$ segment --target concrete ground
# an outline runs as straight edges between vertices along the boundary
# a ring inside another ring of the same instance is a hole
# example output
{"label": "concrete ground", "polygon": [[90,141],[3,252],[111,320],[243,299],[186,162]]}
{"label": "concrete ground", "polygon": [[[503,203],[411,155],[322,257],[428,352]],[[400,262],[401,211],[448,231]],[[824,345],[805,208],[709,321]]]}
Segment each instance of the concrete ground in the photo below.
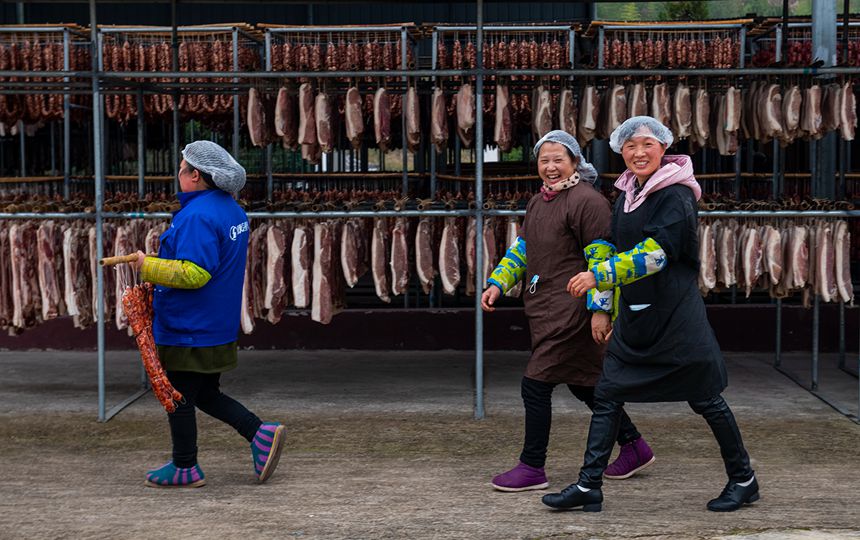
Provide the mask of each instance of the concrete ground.
{"label": "concrete ground", "polygon": [[[334,538],[638,538],[860,539],[860,427],[772,368],[772,356],[734,354],[727,357],[731,384],[725,394],[736,415],[756,469],[762,497],[758,503],[731,514],[709,513],[704,504],[718,494],[726,481],[717,447],[705,423],[682,403],[629,405],[629,413],[656,453],[657,463],[640,475],[625,481],[606,481],[603,513],[553,512],[539,503],[542,492],[502,493],[491,490],[489,479],[515,464],[522,438],[522,410],[518,384],[528,355],[521,353],[488,353],[486,360],[486,419],[473,421],[473,356],[463,352],[242,351],[239,369],[223,376],[223,389],[265,418],[286,422],[289,435],[277,474],[263,486],[255,483],[247,444],[228,427],[200,415],[200,461],[209,485],[195,490],[161,490],[143,487],[144,471],[169,459],[169,440],[164,412],[149,393],[107,423],[97,423],[96,360],[95,353],[40,352],[2,352],[0,363],[0,538]],[[564,388],[558,388],[547,469],[552,491],[561,489],[577,478],[589,414]],[[109,353],[107,366],[108,406],[136,390],[139,373],[136,353]],[[857,379],[835,369],[833,356],[823,358],[821,386],[851,414],[857,414]],[[783,365],[801,378],[808,372],[809,355],[788,354]]]}

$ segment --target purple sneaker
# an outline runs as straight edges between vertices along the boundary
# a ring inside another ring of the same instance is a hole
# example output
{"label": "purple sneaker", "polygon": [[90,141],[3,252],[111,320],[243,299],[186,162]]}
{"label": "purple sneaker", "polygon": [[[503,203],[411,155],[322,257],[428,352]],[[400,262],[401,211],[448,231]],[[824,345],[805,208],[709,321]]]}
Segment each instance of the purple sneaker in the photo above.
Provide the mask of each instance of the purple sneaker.
{"label": "purple sneaker", "polygon": [[160,468],[148,471],[146,475],[145,486],[163,488],[181,487],[194,488],[204,486],[206,483],[203,472],[197,463],[191,468],[177,468],[172,461],[167,463]]}
{"label": "purple sneaker", "polygon": [[543,468],[537,468],[520,462],[517,466],[510,470],[493,478],[492,485],[497,490],[508,492],[515,492],[544,489],[548,487],[549,485]]}
{"label": "purple sneaker", "polygon": [[622,445],[618,456],[615,461],[608,466],[604,473],[604,478],[613,479],[625,479],[630,477],[654,463],[656,458],[655,458],[651,449],[641,436],[632,442]]}

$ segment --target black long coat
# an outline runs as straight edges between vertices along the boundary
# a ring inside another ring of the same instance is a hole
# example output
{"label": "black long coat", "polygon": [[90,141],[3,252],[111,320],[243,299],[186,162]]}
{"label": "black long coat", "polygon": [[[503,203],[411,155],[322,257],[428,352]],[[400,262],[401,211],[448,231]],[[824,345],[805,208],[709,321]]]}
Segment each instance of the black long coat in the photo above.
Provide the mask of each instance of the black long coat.
{"label": "black long coat", "polygon": [[[727,377],[723,357],[708,319],[697,281],[699,269],[697,228],[698,224],[696,200],[691,189],[682,185],[672,185],[650,195],[640,206],[630,213],[624,213],[624,196],[618,198],[613,216],[612,236],[618,252],[628,251],[646,238],[652,237],[665,251],[668,263],[661,271],[620,288],[619,311],[607,349],[603,374],[597,387],[596,394],[620,402],[694,401],[716,396],[727,386]],[[630,310],[631,306],[651,305],[636,311]]]}

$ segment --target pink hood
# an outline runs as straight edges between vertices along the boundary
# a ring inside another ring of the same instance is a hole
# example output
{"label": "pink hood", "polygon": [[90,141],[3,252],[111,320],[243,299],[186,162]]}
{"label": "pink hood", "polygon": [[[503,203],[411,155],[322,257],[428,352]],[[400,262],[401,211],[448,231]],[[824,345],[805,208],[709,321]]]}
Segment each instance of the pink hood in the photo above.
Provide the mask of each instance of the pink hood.
{"label": "pink hood", "polygon": [[689,187],[693,192],[697,201],[701,198],[701,188],[694,176],[691,158],[686,155],[664,155],[660,168],[651,176],[638,194],[634,197],[637,180],[636,176],[628,168],[613,185],[625,193],[624,213],[628,213],[633,211],[641,205],[650,194],[672,185],[679,184]]}

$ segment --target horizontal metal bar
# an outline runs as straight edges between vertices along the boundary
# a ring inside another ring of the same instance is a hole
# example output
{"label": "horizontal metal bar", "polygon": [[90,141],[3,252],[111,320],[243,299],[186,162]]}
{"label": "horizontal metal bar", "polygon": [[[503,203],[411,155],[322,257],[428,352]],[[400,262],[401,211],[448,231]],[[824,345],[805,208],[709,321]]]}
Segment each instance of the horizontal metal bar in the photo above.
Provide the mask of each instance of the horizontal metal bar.
{"label": "horizontal metal bar", "polygon": [[692,23],[690,24],[676,24],[672,25],[662,24],[658,24],[652,25],[648,24],[626,25],[600,25],[606,31],[623,30],[637,32],[644,32],[658,30],[716,30],[742,28],[746,25],[737,23],[715,24],[700,24]]}
{"label": "horizontal metal bar", "polygon": [[[570,25],[529,26],[521,25],[505,25],[503,26],[483,26],[482,31],[486,33],[490,32],[503,31],[525,32],[530,31],[538,32],[551,31],[568,31],[574,28]],[[477,26],[436,26],[432,29],[437,32],[462,32],[477,31]]]}
{"label": "horizontal metal bar", "polygon": [[399,26],[370,26],[366,27],[362,26],[350,28],[340,27],[306,27],[264,28],[264,30],[273,33],[350,33],[373,32],[388,32],[399,33],[405,28],[410,29],[415,27],[398,25]]}
{"label": "horizontal metal bar", "polygon": [[23,32],[38,33],[51,33],[55,32],[58,33],[66,31],[83,35],[79,32],[73,29],[61,26],[51,27],[39,27],[35,26],[31,27],[25,26],[17,26],[15,27],[0,27],[0,33],[19,33]]}
{"label": "horizontal metal bar", "polygon": [[[172,32],[172,26],[126,27],[115,27],[99,27],[99,32],[104,33],[168,33]],[[241,31],[239,27],[232,25],[221,26],[220,25],[211,26],[177,27],[177,32],[191,33],[192,32],[232,32],[234,28]]]}
{"label": "horizontal metal bar", "polygon": [[350,211],[322,211],[318,212],[296,211],[259,212],[253,211],[247,212],[248,217],[261,219],[293,217],[298,218],[347,218],[352,217],[361,218],[384,217],[458,217],[475,215],[476,210],[464,209],[460,210],[408,210],[398,211],[392,210],[374,211],[370,210]]}
{"label": "horizontal metal bar", "polygon": [[[433,70],[429,69],[374,71],[366,71],[258,72],[148,72],[135,71],[125,72],[80,72],[46,71],[38,72],[40,77],[90,77],[94,75],[106,79],[149,78],[227,78],[231,77],[255,79],[304,78],[381,77],[462,77],[477,76],[480,72],[485,76],[549,76],[556,75],[570,77],[682,76],[744,76],[801,75],[817,76],[836,75],[860,75],[860,67],[824,67],[820,68],[802,67],[800,68],[745,68],[665,69],[572,69],[548,70],[532,69],[510,70]],[[0,71],[0,77],[33,77],[33,71]]]}
{"label": "horizontal metal bar", "polygon": [[716,210],[712,211],[699,211],[697,215],[708,217],[760,217],[783,218],[855,218],[860,217],[860,210],[836,211],[820,211],[816,210],[800,211],[729,211]]}
{"label": "horizontal metal bar", "polygon": [[[95,219],[96,213],[85,213],[81,212],[73,213],[49,212],[31,212],[9,213],[3,212],[5,213],[0,213],[0,219]],[[61,177],[58,181],[63,181]]]}

